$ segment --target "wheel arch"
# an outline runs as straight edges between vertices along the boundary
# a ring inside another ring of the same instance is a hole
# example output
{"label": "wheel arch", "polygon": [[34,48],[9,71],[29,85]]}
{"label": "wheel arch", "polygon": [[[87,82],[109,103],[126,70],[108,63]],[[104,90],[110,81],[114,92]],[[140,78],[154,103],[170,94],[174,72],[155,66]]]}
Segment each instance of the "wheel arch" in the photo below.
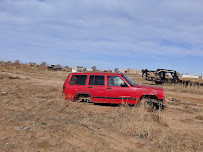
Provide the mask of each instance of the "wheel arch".
{"label": "wheel arch", "polygon": [[157,108],[155,109],[162,109],[163,110],[165,106],[162,99],[158,99],[158,97],[157,96],[152,94],[153,95],[149,94],[150,95],[145,94],[141,96],[138,101],[138,105],[140,103],[142,99],[150,99],[150,102],[154,104],[153,105]]}
{"label": "wheel arch", "polygon": [[88,92],[77,92],[74,94],[73,101],[74,101],[81,97],[88,97],[86,98],[90,97],[92,100],[91,94]]}
{"label": "wheel arch", "polygon": [[143,94],[139,99],[138,101],[140,101],[145,98],[148,98],[158,100],[158,97],[156,95],[150,94]]}

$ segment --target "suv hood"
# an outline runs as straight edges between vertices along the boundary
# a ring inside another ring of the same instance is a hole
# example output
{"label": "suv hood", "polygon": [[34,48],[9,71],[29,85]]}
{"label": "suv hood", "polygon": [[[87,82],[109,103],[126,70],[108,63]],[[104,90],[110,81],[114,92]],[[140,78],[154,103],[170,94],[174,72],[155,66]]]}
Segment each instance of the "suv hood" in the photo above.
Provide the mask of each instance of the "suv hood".
{"label": "suv hood", "polygon": [[137,85],[137,88],[141,88],[153,90],[163,90],[163,88],[159,87],[155,87],[142,85]]}

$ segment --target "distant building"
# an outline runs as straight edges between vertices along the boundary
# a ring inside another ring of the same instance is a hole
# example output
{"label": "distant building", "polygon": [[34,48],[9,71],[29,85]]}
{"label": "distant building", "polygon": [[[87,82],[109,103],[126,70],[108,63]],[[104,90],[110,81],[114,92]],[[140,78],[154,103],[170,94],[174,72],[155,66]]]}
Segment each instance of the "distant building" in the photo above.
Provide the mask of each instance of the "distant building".
{"label": "distant building", "polygon": [[202,78],[200,76],[190,75],[182,75],[182,78]]}
{"label": "distant building", "polygon": [[86,69],[85,68],[81,66],[76,66],[78,67],[72,67],[72,72],[84,72]]}
{"label": "distant building", "polygon": [[140,74],[141,72],[142,71],[131,69],[123,69],[121,72],[125,74]]}
{"label": "distant building", "polygon": [[86,71],[93,71],[93,69],[91,69],[87,68]]}

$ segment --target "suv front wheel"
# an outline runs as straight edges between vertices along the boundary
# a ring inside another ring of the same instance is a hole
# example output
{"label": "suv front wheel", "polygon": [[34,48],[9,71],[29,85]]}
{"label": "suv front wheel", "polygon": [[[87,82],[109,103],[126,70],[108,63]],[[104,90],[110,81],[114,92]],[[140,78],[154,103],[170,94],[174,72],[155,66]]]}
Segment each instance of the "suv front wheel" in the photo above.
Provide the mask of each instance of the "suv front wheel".
{"label": "suv front wheel", "polygon": [[151,98],[147,97],[142,97],[144,98],[140,99],[137,105],[139,106],[143,106],[146,110],[147,108],[147,111],[152,112],[155,110],[159,110],[157,109],[163,110],[164,109],[163,102],[156,99]]}

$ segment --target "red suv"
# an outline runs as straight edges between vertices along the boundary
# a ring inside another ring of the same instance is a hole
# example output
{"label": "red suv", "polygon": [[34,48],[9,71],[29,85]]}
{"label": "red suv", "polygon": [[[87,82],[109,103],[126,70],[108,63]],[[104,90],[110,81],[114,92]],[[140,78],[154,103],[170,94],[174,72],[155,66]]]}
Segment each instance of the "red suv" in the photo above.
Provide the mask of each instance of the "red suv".
{"label": "red suv", "polygon": [[65,95],[65,99],[68,100],[76,101],[80,99],[95,103],[104,103],[119,104],[123,103],[132,104],[136,104],[144,101],[148,103],[150,105],[154,107],[155,106],[163,106],[164,99],[163,92],[163,88],[156,87],[144,86],[136,84],[129,79],[126,75],[118,73],[70,73],[66,79],[63,86],[63,92]]}

